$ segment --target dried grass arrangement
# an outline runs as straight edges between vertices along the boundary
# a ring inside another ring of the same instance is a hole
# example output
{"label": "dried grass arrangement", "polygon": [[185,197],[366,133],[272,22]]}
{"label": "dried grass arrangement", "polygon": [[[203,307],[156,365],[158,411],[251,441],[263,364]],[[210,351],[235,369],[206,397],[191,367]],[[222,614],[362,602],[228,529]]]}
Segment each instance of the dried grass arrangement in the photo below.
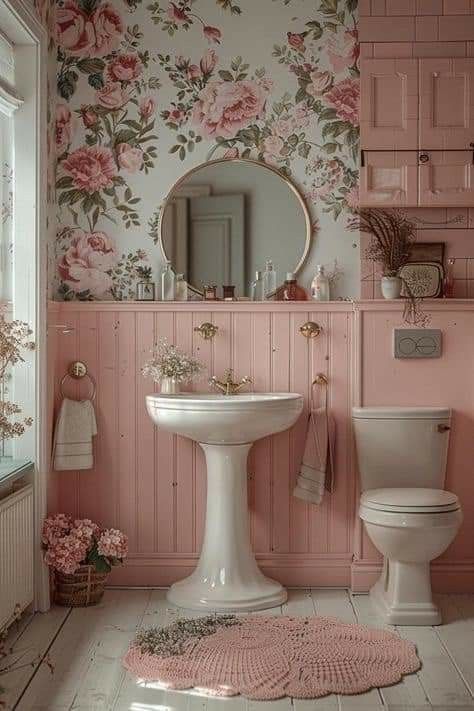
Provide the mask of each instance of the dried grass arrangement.
{"label": "dried grass arrangement", "polygon": [[[366,251],[367,258],[381,265],[383,277],[399,277],[401,268],[409,261],[410,253],[416,238],[416,224],[410,220],[400,210],[384,210],[375,208],[373,209],[361,209],[358,213],[359,226],[360,231],[371,235],[371,241]],[[416,298],[407,282],[402,278],[403,283],[406,294],[404,298],[405,303],[403,316],[406,323],[416,326],[426,326],[430,320],[430,316],[423,311],[422,300]]]}

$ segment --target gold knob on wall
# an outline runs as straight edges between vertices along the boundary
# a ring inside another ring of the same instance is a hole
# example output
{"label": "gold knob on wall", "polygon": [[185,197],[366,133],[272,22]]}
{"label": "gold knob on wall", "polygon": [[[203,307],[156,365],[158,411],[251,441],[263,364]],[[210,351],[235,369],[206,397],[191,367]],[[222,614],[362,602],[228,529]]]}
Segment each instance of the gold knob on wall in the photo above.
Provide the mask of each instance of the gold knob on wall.
{"label": "gold knob on wall", "polygon": [[213,324],[209,322],[204,322],[199,326],[194,327],[194,331],[199,333],[203,339],[208,340],[212,339],[216,334],[219,328]]}
{"label": "gold knob on wall", "polygon": [[314,338],[320,335],[322,329],[316,322],[308,321],[300,327],[300,333],[307,338]]}

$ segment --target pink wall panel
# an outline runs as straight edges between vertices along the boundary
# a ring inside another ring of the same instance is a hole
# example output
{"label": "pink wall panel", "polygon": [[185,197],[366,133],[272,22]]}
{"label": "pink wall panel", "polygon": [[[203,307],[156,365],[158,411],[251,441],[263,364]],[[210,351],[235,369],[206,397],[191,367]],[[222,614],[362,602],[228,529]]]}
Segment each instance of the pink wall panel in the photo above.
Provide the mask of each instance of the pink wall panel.
{"label": "pink wall panel", "polygon": [[[474,515],[474,487],[472,473],[472,463],[474,459],[474,380],[468,359],[474,350],[474,309],[470,307],[461,308],[455,304],[444,303],[432,308],[430,327],[442,329],[443,335],[443,355],[441,359],[397,360],[392,357],[393,328],[402,326],[399,311],[389,307],[362,311],[362,405],[448,406],[453,409],[454,416],[451,436],[446,487],[458,494],[463,508],[464,522],[460,532],[450,548],[433,565],[434,584],[439,590],[474,590],[474,553],[472,543],[472,523]],[[363,574],[380,561],[380,556],[362,530],[362,526],[357,526],[361,553],[353,568],[353,581],[360,574],[365,589],[374,579],[376,573]]]}
{"label": "pink wall panel", "polygon": [[[162,335],[198,356],[208,367],[205,379],[193,387],[207,390],[206,378],[211,374],[221,375],[231,365],[237,377],[251,375],[256,390],[293,390],[305,394],[305,414],[292,430],[255,444],[249,460],[249,501],[253,544],[264,568],[287,583],[348,584],[350,575],[352,514],[352,464],[342,452],[346,448],[350,394],[350,304],[333,305],[313,314],[306,305],[262,307],[228,307],[207,311],[204,304],[164,311],[163,306],[129,304],[67,304],[59,306],[55,317],[74,326],[75,332],[60,342],[55,380],[59,380],[69,362],[80,355],[97,381],[96,405],[99,433],[95,443],[95,465],[93,471],[56,473],[58,508],[80,516],[90,516],[104,524],[122,527],[130,537],[130,558],[127,566],[114,572],[113,582],[132,584],[165,584],[182,576],[195,565],[202,541],[206,491],[205,462],[199,446],[154,428],[145,411],[144,396],[155,389],[153,383],[140,376],[140,369],[154,342]],[[335,494],[327,496],[322,507],[311,507],[291,496],[302,455],[311,382],[319,371],[334,379],[330,397],[338,423],[338,486]],[[299,333],[299,327],[309,319],[318,321],[323,327],[322,336],[310,342]],[[205,341],[193,329],[207,319],[220,327],[214,341]],[[336,566],[334,576],[330,569],[332,560]]]}

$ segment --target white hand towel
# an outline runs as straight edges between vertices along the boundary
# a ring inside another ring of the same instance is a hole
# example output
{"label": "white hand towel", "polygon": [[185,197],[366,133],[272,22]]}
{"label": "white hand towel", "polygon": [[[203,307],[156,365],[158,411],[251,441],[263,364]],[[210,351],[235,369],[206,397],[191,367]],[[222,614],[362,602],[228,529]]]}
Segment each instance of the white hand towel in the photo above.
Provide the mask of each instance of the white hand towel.
{"label": "white hand towel", "polygon": [[54,470],[76,470],[91,469],[93,465],[92,437],[98,434],[94,409],[91,400],[78,401],[64,398],[61,405],[55,428],[54,445]]}
{"label": "white hand towel", "polygon": [[300,473],[297,478],[296,485],[293,492],[294,496],[314,504],[321,504],[325,489],[333,492],[335,429],[335,422],[332,416],[328,413],[326,401],[322,407],[316,407],[312,401],[308,424],[305,448]]}

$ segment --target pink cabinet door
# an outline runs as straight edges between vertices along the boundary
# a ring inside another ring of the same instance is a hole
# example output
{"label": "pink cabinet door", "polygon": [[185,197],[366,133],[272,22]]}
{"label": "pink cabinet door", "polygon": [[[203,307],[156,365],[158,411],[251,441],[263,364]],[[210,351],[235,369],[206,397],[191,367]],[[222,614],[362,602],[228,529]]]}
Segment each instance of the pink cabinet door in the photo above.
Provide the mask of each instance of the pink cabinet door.
{"label": "pink cabinet door", "polygon": [[448,151],[444,152],[429,152],[420,155],[428,155],[428,160],[419,164],[419,206],[424,207],[474,206],[474,168],[472,151]]}
{"label": "pink cabinet door", "polygon": [[414,151],[382,151],[376,152],[366,151],[364,155],[364,162],[360,170],[360,207],[409,207],[416,206],[418,202],[417,181],[418,169],[417,164],[419,155]]}
{"label": "pink cabinet door", "polygon": [[419,73],[420,95],[419,148],[424,149],[467,149],[474,140],[474,58],[444,58],[432,59],[420,59],[420,69]]}
{"label": "pink cabinet door", "polygon": [[361,62],[361,102],[360,113],[361,135],[361,148],[368,149],[406,150],[418,148],[418,63],[416,59],[366,59]]}

